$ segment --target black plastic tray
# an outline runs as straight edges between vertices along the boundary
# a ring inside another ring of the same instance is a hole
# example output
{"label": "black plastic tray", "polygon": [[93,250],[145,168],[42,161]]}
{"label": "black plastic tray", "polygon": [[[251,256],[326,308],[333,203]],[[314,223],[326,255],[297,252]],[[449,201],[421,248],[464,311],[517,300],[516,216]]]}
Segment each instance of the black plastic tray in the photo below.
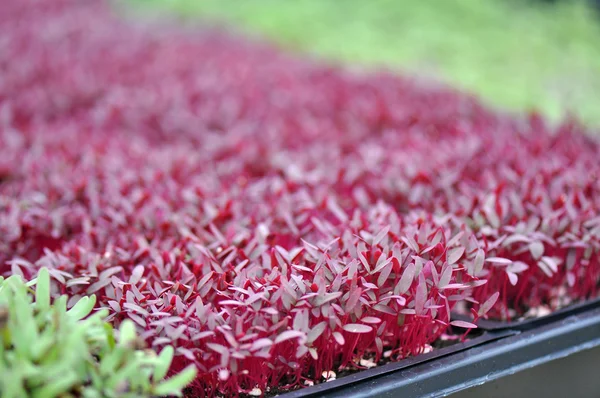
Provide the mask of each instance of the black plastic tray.
{"label": "black plastic tray", "polygon": [[332,381],[318,384],[314,386],[293,391],[280,396],[287,398],[313,397],[329,395],[332,391],[345,388],[349,385],[364,383],[387,374],[393,374],[401,370],[406,369],[424,363],[438,360],[445,357],[479,346],[519,333],[508,329],[495,332],[487,332],[479,336],[464,342],[454,344],[450,346],[434,350],[431,352],[384,365],[365,370],[359,371]]}
{"label": "black plastic tray", "polygon": [[[545,325],[549,323],[558,321],[566,317],[584,312],[596,308],[600,308],[600,297],[571,305],[555,311],[545,316],[534,318],[529,318],[518,321],[507,322],[481,319],[477,322],[478,329],[488,331],[508,329],[522,331],[528,330]],[[460,314],[452,314],[452,319],[457,320],[472,321],[471,317]]]}
{"label": "black plastic tray", "polygon": [[[394,363],[355,373],[333,381],[284,394],[281,398],[320,397],[400,397],[404,398],[441,397],[480,385],[591,348],[600,346],[600,308],[596,308],[591,301],[576,307],[572,306],[559,314],[533,320],[524,326],[522,322],[515,323],[521,330],[499,327],[469,341]],[[543,379],[530,381],[541,384],[549,382]],[[568,383],[568,379],[561,382]]]}

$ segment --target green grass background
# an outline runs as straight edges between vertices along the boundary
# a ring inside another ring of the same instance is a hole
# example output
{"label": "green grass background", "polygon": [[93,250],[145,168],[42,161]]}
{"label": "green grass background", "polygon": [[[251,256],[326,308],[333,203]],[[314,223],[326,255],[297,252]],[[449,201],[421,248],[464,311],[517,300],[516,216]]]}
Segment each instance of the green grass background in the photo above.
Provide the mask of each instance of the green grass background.
{"label": "green grass background", "polygon": [[503,109],[519,111],[537,109],[555,121],[567,113],[574,113],[586,122],[600,125],[600,13],[596,13],[580,0],[560,1],[555,6],[531,0],[132,0],[143,9],[168,10],[185,17],[230,26],[241,32],[261,36],[291,50],[307,52],[330,61],[361,67],[393,68],[409,74],[424,75],[477,94],[487,102]]}

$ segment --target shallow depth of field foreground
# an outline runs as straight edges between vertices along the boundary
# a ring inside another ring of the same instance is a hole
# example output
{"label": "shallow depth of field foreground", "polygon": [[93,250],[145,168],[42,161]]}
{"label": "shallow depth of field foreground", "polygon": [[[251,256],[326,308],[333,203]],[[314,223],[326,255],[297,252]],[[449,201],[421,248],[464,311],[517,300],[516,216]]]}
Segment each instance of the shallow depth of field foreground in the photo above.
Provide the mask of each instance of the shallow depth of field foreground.
{"label": "shallow depth of field foreground", "polygon": [[[184,393],[191,397],[282,392],[326,380],[334,374],[423,353],[441,339],[457,338],[481,317],[513,319],[559,308],[596,295],[600,276],[600,146],[576,121],[550,128],[536,115],[516,119],[492,112],[467,95],[389,75],[360,75],[283,55],[272,48],[215,32],[136,24],[119,19],[102,2],[59,0],[4,0],[0,26],[0,274],[30,280],[49,271],[51,297],[67,296],[67,309],[91,294],[114,328],[134,323],[142,343],[158,352],[171,345],[176,351],[169,375],[194,364],[198,375]],[[9,379],[0,374],[0,389],[20,381],[27,392],[26,377]],[[449,320],[452,311],[471,314],[471,322]],[[124,393],[135,384],[125,383],[118,386]],[[0,357],[12,348],[0,344]],[[63,392],[77,396],[68,384]]]}

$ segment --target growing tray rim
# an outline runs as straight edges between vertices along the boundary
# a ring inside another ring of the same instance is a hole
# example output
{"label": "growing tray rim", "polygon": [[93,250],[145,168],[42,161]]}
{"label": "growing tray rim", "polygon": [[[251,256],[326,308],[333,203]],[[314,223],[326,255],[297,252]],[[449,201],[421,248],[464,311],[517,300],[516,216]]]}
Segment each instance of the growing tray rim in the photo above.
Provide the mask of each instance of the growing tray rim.
{"label": "growing tray rim", "polygon": [[[296,390],[279,395],[283,398],[297,398],[327,396],[362,397],[386,395],[391,396],[432,397],[444,396],[500,377],[590,348],[600,345],[600,298],[566,308],[557,315],[538,318],[529,322],[515,322],[518,328],[500,327],[490,330],[484,330],[483,334],[468,341],[396,362],[357,372],[335,380]],[[426,392],[433,385],[438,385],[432,391]],[[424,394],[415,395],[416,390]]]}

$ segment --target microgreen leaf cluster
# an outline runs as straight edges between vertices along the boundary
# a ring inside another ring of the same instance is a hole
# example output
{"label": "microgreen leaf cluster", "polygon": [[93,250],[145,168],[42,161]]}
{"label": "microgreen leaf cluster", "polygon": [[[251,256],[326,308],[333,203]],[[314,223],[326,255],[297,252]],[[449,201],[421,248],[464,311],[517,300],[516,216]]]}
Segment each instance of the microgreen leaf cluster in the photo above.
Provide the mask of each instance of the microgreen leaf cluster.
{"label": "microgreen leaf cluster", "polygon": [[[349,72],[293,58],[266,46],[215,33],[129,23],[112,15],[103,2],[7,0],[0,18],[2,66],[0,90],[0,274],[28,281],[45,268],[51,281],[38,289],[42,314],[27,313],[48,327],[62,327],[44,314],[55,312],[81,329],[80,334],[56,335],[68,344],[87,344],[74,359],[89,361],[89,347],[100,347],[100,374],[109,368],[109,378],[93,377],[82,388],[97,384],[109,392],[133,389],[163,394],[181,387],[193,371],[160,385],[159,379],[193,366],[199,371],[189,388],[190,396],[260,394],[319,382],[344,369],[362,369],[367,361],[397,360],[424,352],[452,326],[470,329],[480,317],[511,319],[541,305],[553,309],[597,295],[600,272],[600,146],[572,120],[553,128],[538,117],[518,118],[492,112],[467,95],[439,87],[431,88],[397,76]],[[128,346],[138,344],[134,334],[160,354],[160,372],[143,366],[150,358]],[[43,333],[37,328],[15,337],[24,356],[42,355],[20,340]],[[11,371],[38,374],[30,386],[48,385],[32,366],[10,367]],[[472,321],[452,321],[452,311],[471,312]],[[120,330],[114,345],[101,320]],[[83,373],[78,366],[64,377],[81,383]],[[29,305],[25,292],[19,308]]]}

